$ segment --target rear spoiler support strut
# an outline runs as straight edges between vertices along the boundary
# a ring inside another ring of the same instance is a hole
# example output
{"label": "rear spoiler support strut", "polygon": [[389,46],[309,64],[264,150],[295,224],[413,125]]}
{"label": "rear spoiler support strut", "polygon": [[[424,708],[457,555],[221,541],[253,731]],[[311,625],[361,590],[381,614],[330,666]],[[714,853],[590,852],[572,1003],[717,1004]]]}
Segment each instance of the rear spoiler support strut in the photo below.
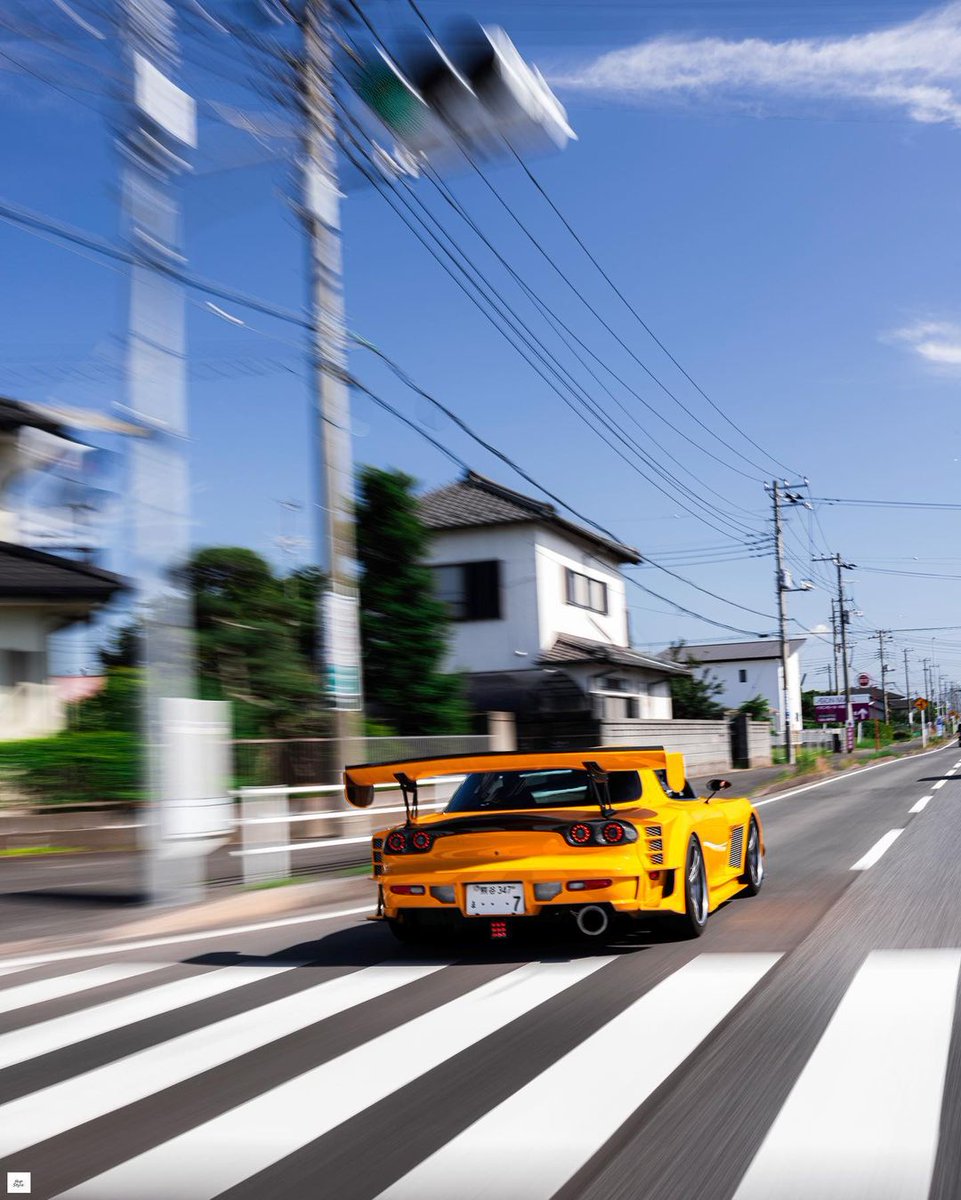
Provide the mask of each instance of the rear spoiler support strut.
{"label": "rear spoiler support strut", "polygon": [[418,786],[417,781],[411,779],[405,772],[396,772],[395,776],[401,788],[406,816],[406,824],[409,826],[416,822],[418,813]]}

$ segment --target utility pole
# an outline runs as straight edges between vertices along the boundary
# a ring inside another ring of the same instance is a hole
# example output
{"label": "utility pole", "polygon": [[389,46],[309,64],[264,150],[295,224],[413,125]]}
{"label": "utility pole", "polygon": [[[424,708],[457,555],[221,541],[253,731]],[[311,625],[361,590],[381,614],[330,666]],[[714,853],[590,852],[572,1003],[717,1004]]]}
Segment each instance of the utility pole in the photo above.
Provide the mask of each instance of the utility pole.
{"label": "utility pole", "polygon": [[884,722],[887,726],[889,722],[889,711],[888,698],[886,686],[886,674],[889,668],[885,662],[884,651],[884,639],[889,635],[889,631],[882,630],[878,630],[876,634],[879,644],[879,653],[883,709],[884,715]]}
{"label": "utility pole", "polygon": [[905,682],[905,697],[907,708],[909,725],[913,725],[913,708],[911,702],[911,695],[909,679],[908,657],[909,653],[906,648],[903,652],[904,660]]}
{"label": "utility pole", "polygon": [[303,217],[309,247],[311,320],[313,365],[320,557],[327,581],[319,599],[318,625],[321,631],[325,686],[333,723],[333,768],[338,772],[355,754],[355,741],[362,733],[363,700],[354,513],[354,490],[346,348],[336,150],[336,116],[333,91],[332,17],[330,0],[305,0],[301,25],[303,34],[303,62],[300,80],[304,112]]}
{"label": "utility pole", "polygon": [[[781,511],[782,502],[794,504],[803,502],[803,497],[796,491],[787,491],[788,483],[775,479],[770,486],[764,485],[772,496],[774,529],[775,535],[776,583],[782,682],[780,704],[784,731],[786,764],[793,764],[795,760],[792,728],[791,697],[789,673],[790,647],[787,632],[786,594],[790,591],[807,591],[812,587],[809,583],[797,588],[793,587],[784,565],[783,525]],[[806,485],[792,485],[795,489]]]}
{"label": "utility pole", "polygon": [[850,679],[846,634],[847,618],[844,593],[843,570],[853,569],[855,564],[845,561],[838,552],[833,555],[820,558],[814,561],[833,563],[836,568],[838,593],[837,597],[840,631],[840,640],[845,702],[847,749],[853,748],[853,715],[851,698]]}
{"label": "utility pole", "polygon": [[836,694],[840,686],[840,682],[838,652],[838,627],[836,603],[836,598],[831,598],[831,607],[832,641],[834,680],[832,687],[832,694]]}

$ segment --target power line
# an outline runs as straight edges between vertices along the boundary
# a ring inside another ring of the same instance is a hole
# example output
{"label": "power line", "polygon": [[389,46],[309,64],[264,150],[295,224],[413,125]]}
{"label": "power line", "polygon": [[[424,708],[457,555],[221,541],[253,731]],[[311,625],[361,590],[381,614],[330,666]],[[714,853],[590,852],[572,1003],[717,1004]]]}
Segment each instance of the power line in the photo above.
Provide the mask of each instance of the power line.
{"label": "power line", "polygon": [[[453,243],[455,254],[445,247],[438,237],[427,230],[426,235],[421,233],[394,202],[395,198],[405,205],[413,220],[419,220],[402,194],[389,189],[358,160],[349,147],[341,144],[348,159],[369,180],[428,251],[482,313],[569,408],[606,444],[634,470],[663,493],[665,489],[659,485],[613,441],[586,417],[558,385],[565,387],[614,436],[633,446],[638,455],[674,489],[690,491],[669,476],[619,427],[603,411],[597,407],[536,337],[512,307],[505,301],[493,297],[479,285],[471,271],[458,260],[459,248]],[[428,237],[437,244],[441,252],[478,292],[526,349],[522,349],[489,312],[485,306],[428,242]],[[683,500],[672,497],[672,502],[725,536],[738,540],[744,535],[733,535],[709,518],[695,511]],[[530,358],[531,353],[542,363],[544,368]]]}

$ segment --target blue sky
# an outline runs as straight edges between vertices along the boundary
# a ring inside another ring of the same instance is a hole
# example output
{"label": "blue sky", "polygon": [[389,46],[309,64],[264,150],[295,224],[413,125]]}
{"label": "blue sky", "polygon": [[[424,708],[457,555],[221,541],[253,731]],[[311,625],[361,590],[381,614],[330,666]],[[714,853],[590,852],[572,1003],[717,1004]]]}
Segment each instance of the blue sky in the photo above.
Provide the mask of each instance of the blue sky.
{"label": "blue sky", "polygon": [[[504,257],[607,366],[682,432],[678,435],[605,374],[621,408],[585,373],[491,256],[421,179],[413,190],[597,402],[693,493],[720,532],[685,512],[589,431],[476,310],[370,186],[347,166],[343,174],[346,289],[350,326],[397,360],[410,375],[572,505],[723,600],[650,568],[637,574],[642,583],[698,614],[751,631],[773,630],[772,622],[729,603],[775,612],[770,558],[729,559],[740,541],[723,510],[763,536],[770,511],[760,479],[782,472],[771,456],[810,479],[812,496],[956,500],[960,456],[961,304],[958,299],[958,196],[961,192],[961,5],[937,9],[915,3],[555,3],[478,3],[476,17],[501,22],[554,83],[579,137],[564,152],[529,163],[537,178],[640,314],[711,399],[767,453],[760,454],[691,387],[606,285],[515,163],[490,163],[484,173],[575,286],[637,356],[708,429],[693,422],[599,324],[526,239],[483,182],[466,170],[449,174],[449,186]],[[250,545],[279,560],[278,536],[311,537],[311,446],[305,373],[297,328],[226,305],[247,327],[219,319],[195,296],[189,310],[194,541]],[[291,205],[290,142],[269,138],[270,153],[211,114],[210,100],[263,115],[270,101],[223,78],[246,69],[228,45],[211,57],[194,42],[183,80],[204,102],[195,175],[183,192],[191,269],[290,309],[302,306],[304,250]],[[117,367],[124,316],[123,273],[0,223],[5,305],[0,392],[106,409],[121,396]],[[116,241],[118,225],[110,76],[12,34],[0,39],[0,50],[62,86],[69,98],[0,58],[2,197]],[[856,603],[857,668],[875,667],[868,629],[960,624],[961,580],[880,573],[898,571],[961,576],[957,513],[821,506],[791,515],[794,577],[826,575],[809,556],[837,549],[860,567],[847,575]],[[356,461],[403,467],[429,486],[449,480],[457,469],[415,432],[359,396],[353,406]],[[355,375],[479,470],[530,490],[362,351],[350,360]],[[639,646],[732,637],[632,587],[632,631]],[[946,675],[961,679],[961,629],[898,636],[895,648],[938,661]],[[368,10],[393,46],[407,45],[417,26],[400,0],[377,0]],[[790,597],[790,610],[807,629],[830,620],[827,591]],[[69,32],[68,50],[111,67],[110,50],[56,17],[49,34]],[[830,649],[813,638],[804,659],[813,686]],[[444,0],[421,4],[440,32],[456,8]],[[36,8],[0,6],[7,27]],[[97,5],[78,5],[93,23]]]}

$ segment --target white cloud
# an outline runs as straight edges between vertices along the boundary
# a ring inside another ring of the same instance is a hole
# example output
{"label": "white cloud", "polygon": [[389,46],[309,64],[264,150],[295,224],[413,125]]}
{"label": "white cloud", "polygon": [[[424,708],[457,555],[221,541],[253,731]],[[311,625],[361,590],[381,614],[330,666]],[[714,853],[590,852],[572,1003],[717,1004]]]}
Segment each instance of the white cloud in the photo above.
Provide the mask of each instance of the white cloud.
{"label": "white cloud", "polygon": [[753,100],[769,95],[807,100],[862,102],[900,110],[923,124],[945,122],[961,127],[961,0],[957,1],[896,26],[842,38],[798,39],[777,42],[756,38],[734,41],[717,38],[658,38],[606,54],[578,68],[554,74],[551,81],[558,86],[630,100],[649,102],[659,98]]}
{"label": "white cloud", "polygon": [[937,366],[952,367],[961,367],[961,324],[941,321],[920,321],[892,332],[883,340],[905,344],[924,360]]}

